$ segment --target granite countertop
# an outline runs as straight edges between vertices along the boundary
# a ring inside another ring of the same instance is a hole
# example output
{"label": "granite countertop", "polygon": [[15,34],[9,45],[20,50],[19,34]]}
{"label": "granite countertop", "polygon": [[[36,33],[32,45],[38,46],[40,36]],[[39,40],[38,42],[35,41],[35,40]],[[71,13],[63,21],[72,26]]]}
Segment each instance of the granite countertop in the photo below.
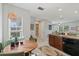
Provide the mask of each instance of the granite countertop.
{"label": "granite countertop", "polygon": [[79,40],[79,36],[69,35],[62,35],[54,34],[50,34],[53,35],[60,36],[66,38],[76,39]]}
{"label": "granite countertop", "polygon": [[79,40],[79,36],[67,35],[59,35],[59,36],[67,38],[75,39]]}
{"label": "granite countertop", "polygon": [[34,52],[37,56],[71,56],[67,54],[62,51],[59,50],[55,48],[48,45],[49,46],[41,46],[41,47],[36,49]]}

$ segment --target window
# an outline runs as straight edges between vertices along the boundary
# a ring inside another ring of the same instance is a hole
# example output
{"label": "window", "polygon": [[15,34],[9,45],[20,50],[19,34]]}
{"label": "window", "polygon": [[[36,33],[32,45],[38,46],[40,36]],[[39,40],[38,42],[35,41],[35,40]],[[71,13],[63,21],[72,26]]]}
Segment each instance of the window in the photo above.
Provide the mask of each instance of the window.
{"label": "window", "polygon": [[23,38],[23,18],[21,17],[19,18],[14,19],[16,20],[8,19],[9,21],[8,27],[9,25],[8,29],[9,27],[9,39],[11,39],[15,37],[21,38],[22,36]]}

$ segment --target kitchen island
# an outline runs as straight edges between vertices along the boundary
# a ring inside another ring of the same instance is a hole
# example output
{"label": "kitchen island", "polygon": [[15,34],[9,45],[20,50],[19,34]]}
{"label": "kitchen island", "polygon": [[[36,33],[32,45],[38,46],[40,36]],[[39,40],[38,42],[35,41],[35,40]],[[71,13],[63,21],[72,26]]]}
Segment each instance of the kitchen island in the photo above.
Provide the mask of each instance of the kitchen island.
{"label": "kitchen island", "polygon": [[49,45],[50,45],[62,51],[74,56],[79,56],[79,36],[74,36],[66,35],[62,35],[50,34],[49,37]]}

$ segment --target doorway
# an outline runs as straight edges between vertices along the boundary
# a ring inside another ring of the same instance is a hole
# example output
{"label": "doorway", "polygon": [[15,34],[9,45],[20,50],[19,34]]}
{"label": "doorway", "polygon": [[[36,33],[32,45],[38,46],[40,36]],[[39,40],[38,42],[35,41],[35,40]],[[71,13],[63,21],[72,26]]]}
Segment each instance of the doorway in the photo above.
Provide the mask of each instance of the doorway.
{"label": "doorway", "polygon": [[38,39],[40,37],[41,33],[41,25],[40,27],[41,23],[40,21],[36,21],[35,24],[35,35]]}
{"label": "doorway", "polygon": [[39,23],[34,25],[36,26],[35,30],[36,29],[35,33],[36,37],[39,37]]}
{"label": "doorway", "polygon": [[47,34],[46,36],[47,31],[46,33],[47,29],[47,26],[46,28],[47,24],[45,21],[36,21],[35,24],[35,28],[34,32],[35,30],[34,34],[35,32],[35,37],[40,41],[44,41],[44,39],[47,39]]}

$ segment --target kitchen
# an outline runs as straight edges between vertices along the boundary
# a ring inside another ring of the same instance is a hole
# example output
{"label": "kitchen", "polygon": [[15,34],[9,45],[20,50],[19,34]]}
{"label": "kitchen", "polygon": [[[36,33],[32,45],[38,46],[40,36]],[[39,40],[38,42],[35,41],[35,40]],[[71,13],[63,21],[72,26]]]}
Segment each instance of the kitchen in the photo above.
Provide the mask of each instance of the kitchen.
{"label": "kitchen", "polygon": [[[26,55],[31,56],[31,54],[35,55],[36,56],[79,56],[78,46],[79,42],[78,43],[79,35],[79,12],[78,14],[79,8],[78,9],[79,4],[77,3],[54,3],[56,4],[52,3],[37,3],[39,4],[32,3],[26,4],[28,3],[9,3],[11,4],[7,3],[4,3],[0,5],[1,10],[0,14],[1,16],[1,20],[0,20],[2,25],[0,25],[3,28],[0,30],[1,34],[1,37],[0,42],[2,43],[4,44],[2,44],[4,48],[2,49],[4,50],[1,50],[2,53],[6,51],[6,53],[16,51],[20,51],[25,52]],[[11,50],[10,49],[11,41],[12,43],[13,47],[15,42],[15,46],[16,46],[18,45],[16,44],[20,44],[20,46],[17,48],[17,47],[15,48],[18,49],[19,50]],[[31,40],[34,42],[30,42],[26,40]],[[22,44],[24,43],[24,46],[21,47],[21,45]],[[26,52],[27,52],[30,51],[27,55]],[[20,48],[21,48],[23,49],[21,51]]]}

